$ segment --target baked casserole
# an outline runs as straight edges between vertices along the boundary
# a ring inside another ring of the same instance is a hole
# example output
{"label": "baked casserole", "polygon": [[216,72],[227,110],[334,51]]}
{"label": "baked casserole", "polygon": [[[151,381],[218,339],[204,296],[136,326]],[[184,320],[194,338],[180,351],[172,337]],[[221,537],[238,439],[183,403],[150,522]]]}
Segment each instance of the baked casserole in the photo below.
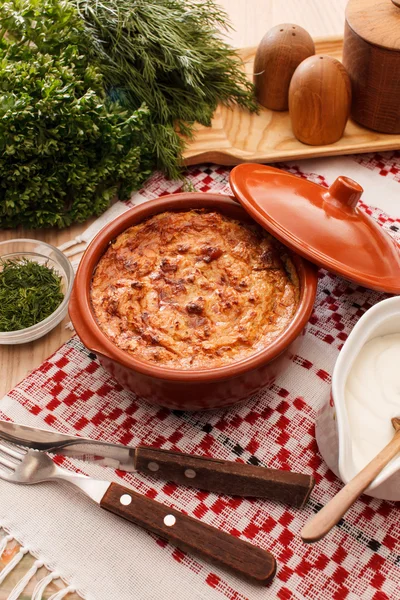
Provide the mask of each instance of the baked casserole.
{"label": "baked casserole", "polygon": [[218,212],[202,209],[177,212],[171,211],[158,214],[128,229],[112,241],[97,265],[91,282],[91,302],[99,327],[117,347],[141,360],[176,369],[206,369],[226,365],[246,358],[265,348],[288,326],[296,311],[299,301],[299,283],[296,271],[283,246],[254,222],[244,222],[229,218]]}

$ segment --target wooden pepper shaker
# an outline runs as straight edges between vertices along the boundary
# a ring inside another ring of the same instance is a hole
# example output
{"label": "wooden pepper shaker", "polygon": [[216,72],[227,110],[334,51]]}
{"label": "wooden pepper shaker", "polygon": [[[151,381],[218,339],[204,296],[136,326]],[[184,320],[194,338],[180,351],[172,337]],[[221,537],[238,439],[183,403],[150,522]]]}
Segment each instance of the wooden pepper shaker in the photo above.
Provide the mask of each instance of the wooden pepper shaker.
{"label": "wooden pepper shaker", "polygon": [[274,27],[267,32],[261,41],[255,57],[253,79],[258,102],[265,107],[272,110],[284,111],[288,109],[288,94],[290,82],[293,74],[298,65],[306,58],[314,54],[315,50],[314,42],[308,32],[300,26],[286,23]]}
{"label": "wooden pepper shaker", "polygon": [[334,143],[342,136],[350,113],[351,97],[351,86],[349,77],[343,65],[337,60],[329,56],[317,55],[308,58],[299,65],[292,78],[289,91],[289,111],[292,123],[293,132],[297,139],[304,143],[311,145],[324,145]]}

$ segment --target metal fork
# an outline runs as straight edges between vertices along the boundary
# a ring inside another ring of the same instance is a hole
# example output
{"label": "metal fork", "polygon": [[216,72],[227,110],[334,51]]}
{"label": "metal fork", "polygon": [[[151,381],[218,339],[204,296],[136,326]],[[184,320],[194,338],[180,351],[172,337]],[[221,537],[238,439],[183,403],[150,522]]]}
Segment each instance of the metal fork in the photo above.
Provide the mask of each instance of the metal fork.
{"label": "metal fork", "polygon": [[72,472],[64,468],[58,467],[48,455],[39,451],[25,449],[5,441],[1,439],[0,444],[0,478],[14,483],[27,484],[34,484],[47,481],[56,480],[63,480],[72,483],[78,487],[95,501],[99,503],[109,487],[110,482],[91,479],[84,475]]}
{"label": "metal fork", "polygon": [[211,562],[234,571],[237,574],[253,582],[266,583],[272,579],[276,571],[276,562],[272,554],[248,543],[139,494],[128,488],[115,483],[94,479],[81,474],[74,473],[64,468],[57,466],[49,456],[43,452],[30,449],[28,450],[0,439],[0,478],[13,483],[22,484],[33,484],[55,480],[61,480],[69,482],[76,486],[104,509],[113,513],[166,539],[184,551],[192,552]]}

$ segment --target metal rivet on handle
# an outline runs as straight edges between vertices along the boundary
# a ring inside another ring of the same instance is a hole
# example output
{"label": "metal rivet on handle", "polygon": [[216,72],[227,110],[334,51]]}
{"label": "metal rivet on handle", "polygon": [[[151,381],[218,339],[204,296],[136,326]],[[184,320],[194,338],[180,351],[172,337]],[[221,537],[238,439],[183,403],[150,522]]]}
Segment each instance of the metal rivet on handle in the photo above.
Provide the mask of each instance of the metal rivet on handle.
{"label": "metal rivet on handle", "polygon": [[159,465],[157,463],[153,462],[149,462],[148,465],[148,469],[153,472],[157,472],[159,469]]}
{"label": "metal rivet on handle", "polygon": [[184,471],[185,478],[186,477],[192,479],[196,477],[196,474],[195,470],[189,468]]}
{"label": "metal rivet on handle", "polygon": [[169,527],[174,525],[176,523],[176,519],[174,515],[168,514],[170,515],[166,515],[164,519],[164,524]]}
{"label": "metal rivet on handle", "polygon": [[125,494],[120,497],[120,502],[121,504],[126,506],[130,504],[132,502],[132,498],[130,495],[126,494]]}

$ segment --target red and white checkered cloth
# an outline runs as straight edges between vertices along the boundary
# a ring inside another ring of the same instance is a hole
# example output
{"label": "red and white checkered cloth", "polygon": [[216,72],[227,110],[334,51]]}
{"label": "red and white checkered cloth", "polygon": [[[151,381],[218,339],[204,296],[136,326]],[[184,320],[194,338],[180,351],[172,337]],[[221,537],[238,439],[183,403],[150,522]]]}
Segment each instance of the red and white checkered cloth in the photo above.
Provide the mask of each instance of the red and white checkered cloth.
{"label": "red and white checkered cloth", "polygon": [[[233,600],[267,598],[283,600],[392,600],[400,598],[400,516],[398,505],[362,496],[325,540],[310,546],[302,544],[299,533],[306,520],[340,489],[341,483],[327,467],[318,452],[314,434],[315,415],[320,402],[329,394],[332,370],[339,351],[359,317],[374,304],[387,296],[350,283],[320,269],[318,291],[314,311],[299,351],[288,370],[270,388],[237,407],[206,413],[184,413],[151,406],[125,391],[102,369],[95,357],[74,337],[8,394],[7,405],[0,403],[0,418],[13,418],[26,412],[27,422],[61,431],[134,446],[141,443],[174,450],[314,474],[316,485],[307,507],[301,510],[266,501],[219,496],[138,475],[117,472],[117,476],[139,492],[270,551],[275,555],[278,565],[277,577],[267,589],[259,590],[176,549],[165,542],[149,535],[150,552],[158,546],[163,548],[163,561],[180,563],[182,583],[189,573],[203,582],[200,596],[198,590],[186,599],[223,597]],[[221,167],[203,167],[190,169],[190,179],[197,191],[227,192],[228,169]],[[398,181],[400,202],[400,153],[392,153],[358,156],[357,162],[374,171],[377,178],[384,175]],[[142,193],[152,197],[180,191],[180,186],[155,175]],[[389,234],[400,240],[400,219],[392,218],[361,203],[362,208],[376,219]],[[114,594],[111,600],[162,598],[161,591],[153,596],[137,591],[128,597],[120,590],[119,573],[115,571]],[[307,177],[327,186],[327,181],[319,174],[302,172],[299,166],[278,165],[302,177]],[[64,465],[74,469],[72,461],[64,459]],[[18,405],[18,412],[9,408]],[[90,569],[90,559],[84,567]]]}

